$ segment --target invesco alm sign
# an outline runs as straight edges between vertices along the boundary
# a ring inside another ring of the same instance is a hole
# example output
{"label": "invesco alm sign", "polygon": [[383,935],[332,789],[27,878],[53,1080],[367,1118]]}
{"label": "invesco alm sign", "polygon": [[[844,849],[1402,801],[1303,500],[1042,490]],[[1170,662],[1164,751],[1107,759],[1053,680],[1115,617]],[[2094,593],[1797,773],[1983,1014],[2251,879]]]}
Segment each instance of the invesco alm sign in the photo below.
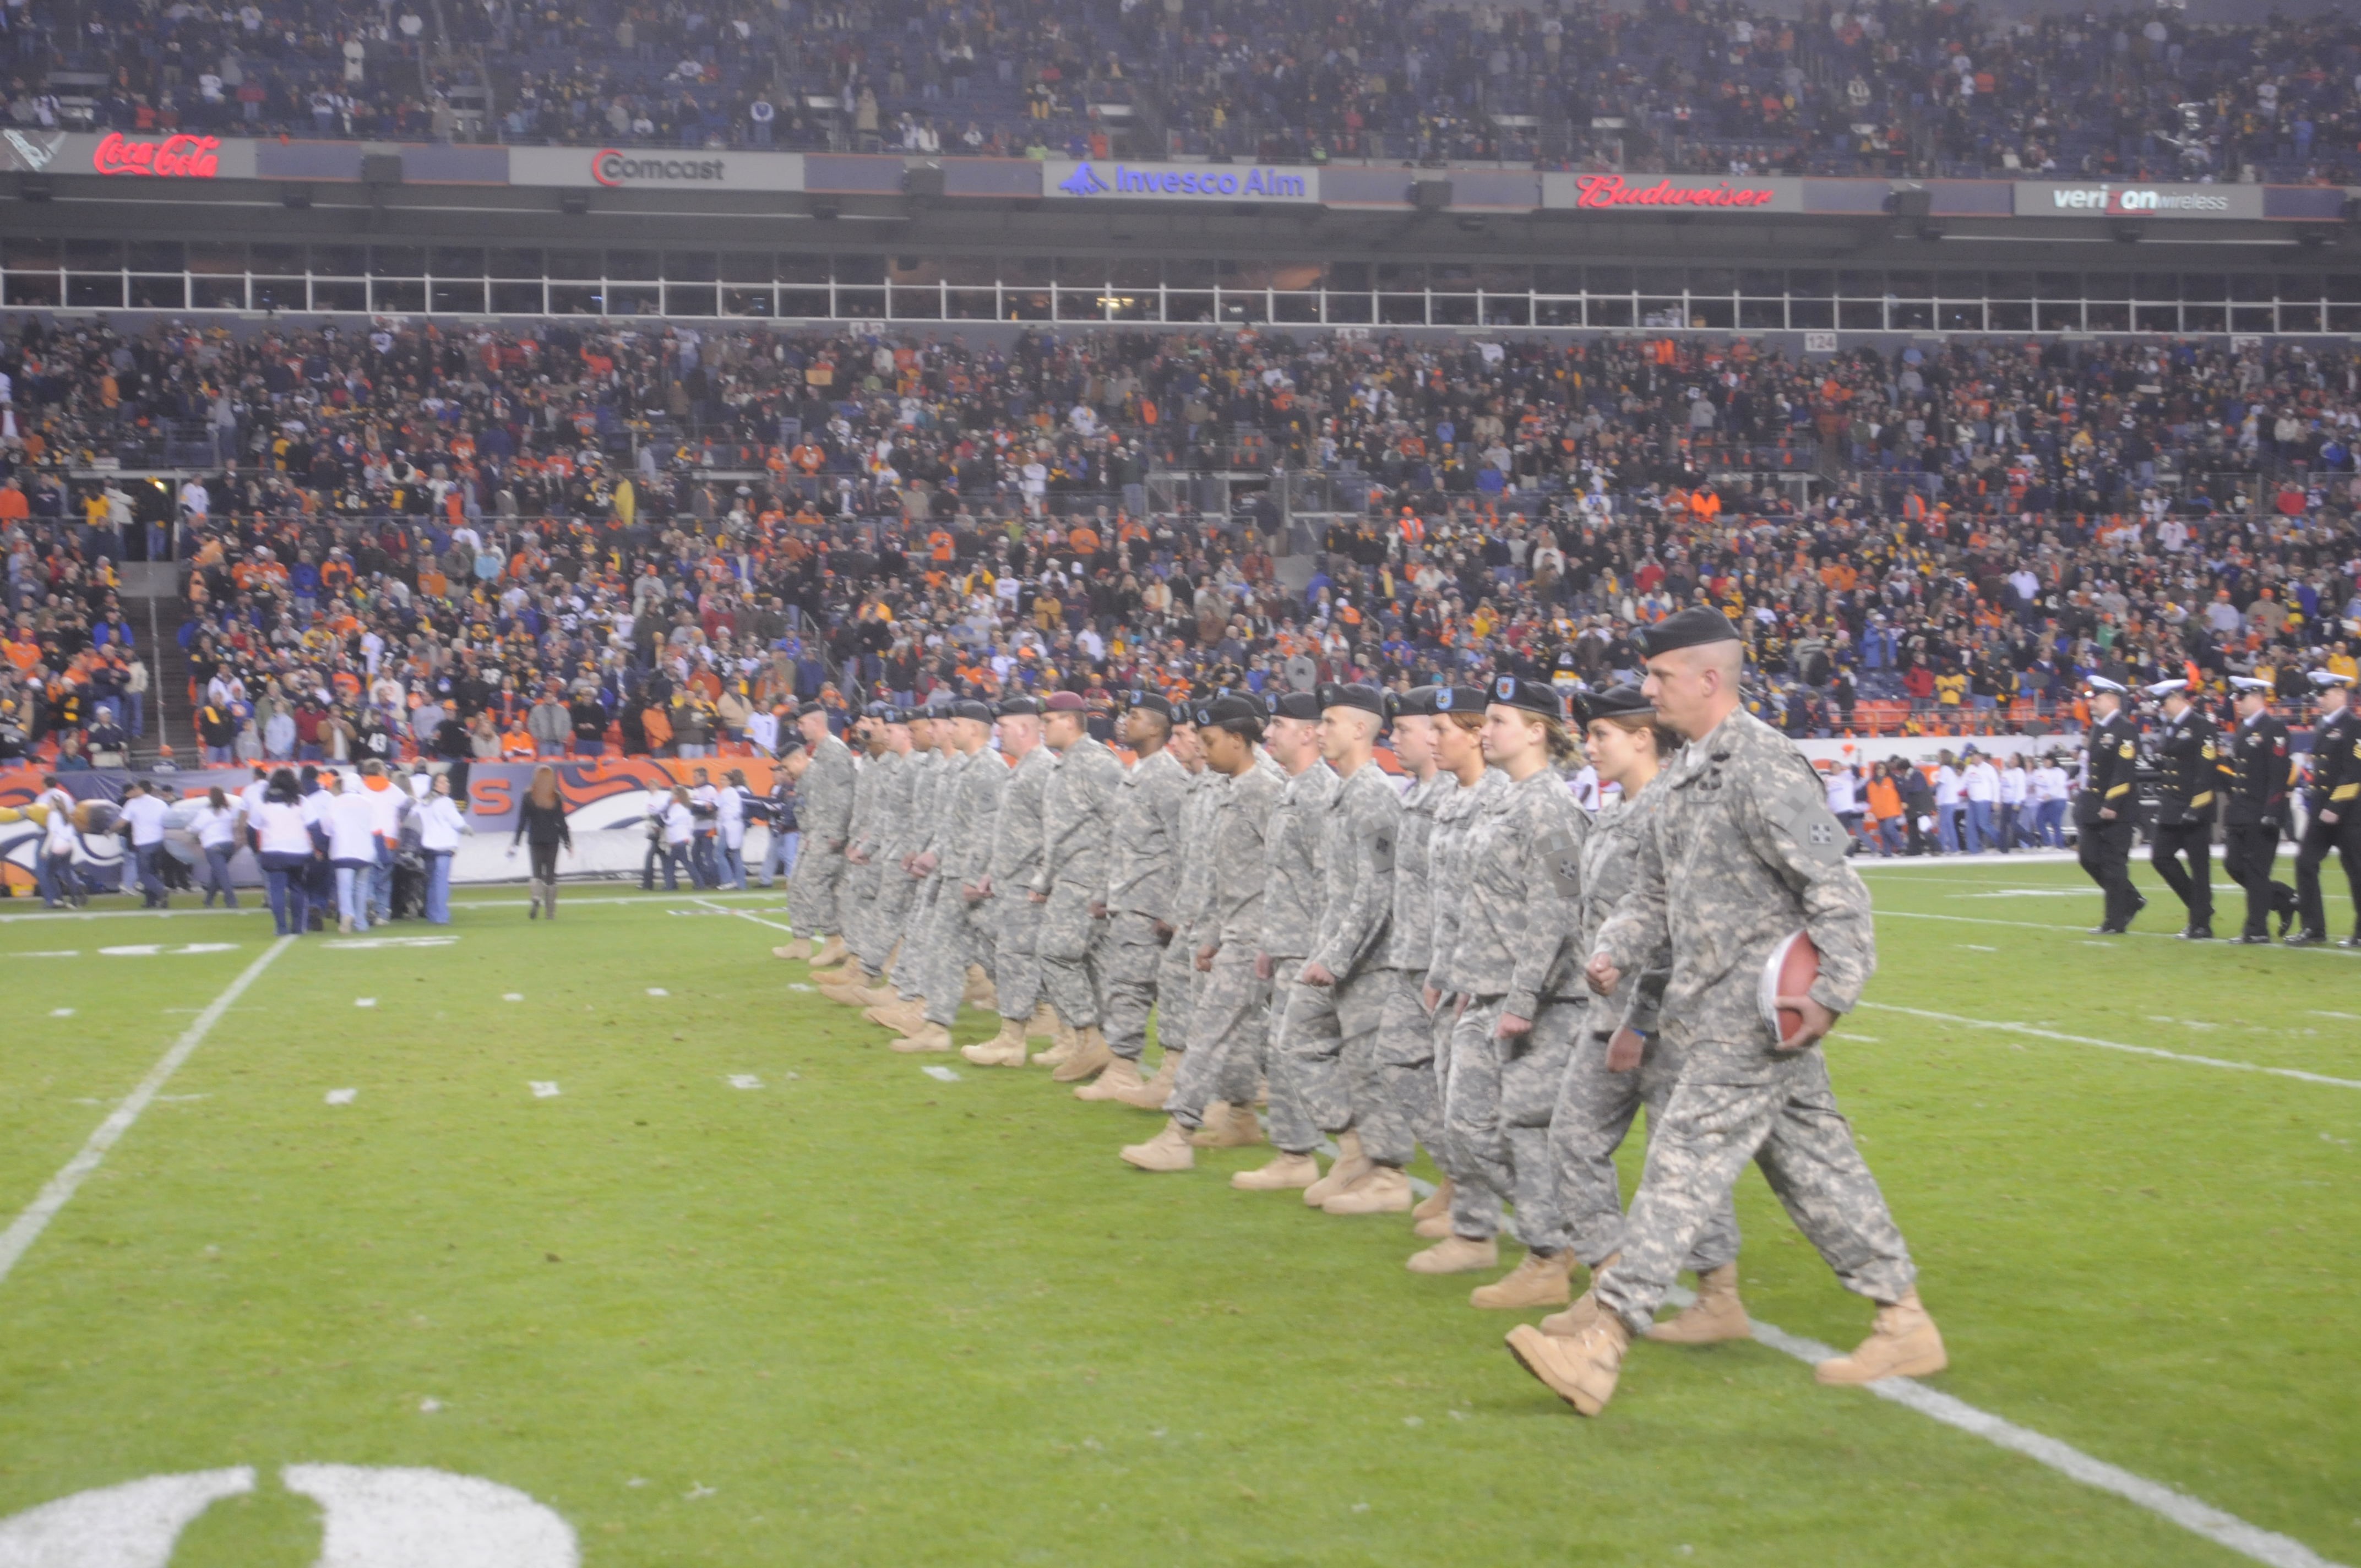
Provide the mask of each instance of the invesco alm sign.
{"label": "invesco alm sign", "polygon": [[1319,171],[1316,168],[1202,164],[1098,162],[1050,159],[1044,166],[1044,195],[1062,199],[1138,200],[1170,203],[1213,200],[1270,202],[1315,204],[1320,201]]}
{"label": "invesco alm sign", "polygon": [[2261,219],[2264,215],[2264,192],[2259,185],[2081,181],[2020,181],[2013,186],[2015,215],[2078,218],[2112,217],[2152,219]]}

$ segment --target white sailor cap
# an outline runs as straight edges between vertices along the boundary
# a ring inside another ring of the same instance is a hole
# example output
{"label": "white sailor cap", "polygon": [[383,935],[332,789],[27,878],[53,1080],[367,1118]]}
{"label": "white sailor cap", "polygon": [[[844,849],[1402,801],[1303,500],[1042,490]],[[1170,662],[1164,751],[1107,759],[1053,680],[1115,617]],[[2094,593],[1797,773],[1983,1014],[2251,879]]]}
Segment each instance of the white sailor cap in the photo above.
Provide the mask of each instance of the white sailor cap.
{"label": "white sailor cap", "polygon": [[2236,691],[2243,694],[2270,694],[2276,689],[2273,682],[2257,677],[2234,675],[2229,678],[2229,684]]}
{"label": "white sailor cap", "polygon": [[2095,674],[2088,676],[2085,683],[2088,689],[2094,693],[2104,693],[2121,696],[2127,694],[2127,687],[2123,684]]}
{"label": "white sailor cap", "polygon": [[2315,687],[2323,688],[2339,685],[2350,685],[2355,684],[2353,676],[2321,669],[2316,669],[2309,672],[2309,679]]}
{"label": "white sailor cap", "polygon": [[2148,684],[2142,688],[2145,695],[2153,699],[2160,699],[2175,693],[2185,692],[2190,685],[2186,679],[2173,679]]}

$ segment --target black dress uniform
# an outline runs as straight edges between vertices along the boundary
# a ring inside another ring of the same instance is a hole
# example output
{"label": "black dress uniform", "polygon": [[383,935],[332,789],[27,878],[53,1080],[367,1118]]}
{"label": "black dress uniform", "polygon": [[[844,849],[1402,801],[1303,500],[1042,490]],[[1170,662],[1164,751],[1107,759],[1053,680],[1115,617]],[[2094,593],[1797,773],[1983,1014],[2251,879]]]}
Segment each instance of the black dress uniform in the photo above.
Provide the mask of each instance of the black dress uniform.
{"label": "black dress uniform", "polygon": [[[2297,856],[2296,889],[2301,923],[2301,940],[2326,941],[2326,926],[2319,877],[2321,865],[2332,850],[2339,853],[2353,895],[2361,901],[2361,714],[2356,714],[2349,696],[2345,706],[2318,727],[2313,737],[2312,775],[2304,796],[2309,815]],[[2356,921],[2361,921],[2361,905],[2356,905]]]}
{"label": "black dress uniform", "polygon": [[2275,910],[2293,906],[2293,892],[2272,878],[2281,830],[2287,820],[2290,772],[2289,731],[2282,722],[2265,710],[2238,724],[2224,748],[2234,776],[2224,788],[2224,871],[2246,891],[2246,907],[2243,934],[2246,940],[2268,939],[2268,918]]}
{"label": "black dress uniform", "polygon": [[[2132,719],[2120,711],[2092,726],[2086,746],[2085,784],[2074,801],[2073,814],[2078,831],[2078,856],[2081,867],[2105,894],[2105,916],[2097,932],[2121,935],[2146,903],[2131,884],[2127,862],[2136,835],[2137,740]],[[2113,818],[2102,819],[2102,810],[2114,812]]]}
{"label": "black dress uniform", "polygon": [[2210,938],[2213,904],[2210,879],[2211,843],[2218,791],[2226,770],[2221,760],[2214,724],[2192,705],[2184,707],[2178,718],[2167,717],[2152,739],[2153,759],[2158,773],[2157,809],[2151,830],[2151,866],[2186,906],[2189,920],[2182,935],[2194,938]]}

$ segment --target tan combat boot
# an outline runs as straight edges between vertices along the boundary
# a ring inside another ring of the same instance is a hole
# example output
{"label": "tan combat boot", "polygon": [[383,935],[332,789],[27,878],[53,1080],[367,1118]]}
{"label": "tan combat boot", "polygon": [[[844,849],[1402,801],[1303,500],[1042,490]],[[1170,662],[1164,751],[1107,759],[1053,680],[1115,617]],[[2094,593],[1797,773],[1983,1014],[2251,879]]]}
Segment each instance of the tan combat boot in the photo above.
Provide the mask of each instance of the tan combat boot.
{"label": "tan combat boot", "polygon": [[898,1053],[948,1052],[953,1049],[952,1038],[948,1029],[939,1024],[923,1023],[917,1030],[903,1038],[891,1042],[889,1048]]}
{"label": "tan combat boot", "polygon": [[829,969],[841,964],[851,956],[840,935],[828,935],[819,949],[809,959],[814,969]]}
{"label": "tan combat boot", "polygon": [[1447,1175],[1440,1182],[1435,1191],[1419,1202],[1411,1212],[1414,1219],[1423,1221],[1436,1216],[1448,1214],[1454,1191],[1454,1184]]}
{"label": "tan combat boot", "polygon": [[1055,1042],[1061,1038],[1060,1033],[1060,1024],[1054,1011],[1043,1003],[1037,1003],[1037,1007],[1026,1023],[1025,1031],[1027,1039],[1044,1039]]}
{"label": "tan combat boot", "polygon": [[812,948],[807,938],[797,938],[785,944],[774,947],[773,952],[775,958],[793,960],[809,958]]}
{"label": "tan combat boot", "polygon": [[1145,1080],[1140,1074],[1137,1063],[1128,1058],[1114,1058],[1095,1080],[1077,1087],[1073,1092],[1078,1100],[1099,1102],[1119,1100],[1126,1092],[1136,1093],[1145,1089]]}
{"label": "tan combat boot", "polygon": [[1599,1311],[1594,1292],[1597,1280],[1601,1273],[1620,1261],[1620,1252],[1610,1255],[1591,1268],[1590,1275],[1593,1288],[1577,1297],[1565,1310],[1545,1316],[1538,1325],[1543,1332],[1559,1337],[1576,1337],[1598,1316]]}
{"label": "tan combat boot", "polygon": [[1134,1108],[1153,1111],[1162,1110],[1172,1091],[1182,1052],[1169,1048],[1164,1053],[1157,1072],[1136,1089],[1119,1091],[1113,1097],[1120,1102]]}
{"label": "tan combat boot", "polygon": [[893,1003],[865,1010],[862,1016],[869,1021],[906,1035],[924,1025],[924,1006],[917,1002],[898,1000]]}
{"label": "tan combat boot", "polygon": [[811,983],[818,987],[850,984],[862,978],[862,971],[853,963],[849,961],[845,964],[825,970],[814,969],[808,977]]}
{"label": "tan combat boot", "polygon": [[1124,1161],[1146,1172],[1179,1172],[1193,1168],[1193,1152],[1185,1129],[1177,1121],[1170,1121],[1152,1140],[1121,1148],[1119,1156]]}
{"label": "tan combat boot", "polygon": [[1412,1228],[1414,1236],[1423,1239],[1439,1240],[1447,1238],[1453,1234],[1453,1219],[1448,1208],[1440,1212],[1416,1219]]}
{"label": "tan combat boot", "polygon": [[1650,1327],[1645,1335],[1654,1342],[1679,1344],[1702,1344],[1751,1338],[1752,1327],[1738,1293],[1738,1266],[1732,1262],[1700,1275],[1696,1300],[1674,1318]]}
{"label": "tan combat boot", "polygon": [[871,980],[858,990],[859,998],[866,1006],[892,1006],[899,1001],[898,994],[882,975]]}
{"label": "tan combat boot", "polygon": [[1479,1271],[1498,1267],[1498,1242],[1491,1238],[1477,1240],[1451,1234],[1433,1245],[1411,1255],[1405,1263],[1411,1272],[1436,1275]]}
{"label": "tan combat boot", "polygon": [[1525,1369],[1584,1416],[1597,1416],[1612,1398],[1631,1337],[1622,1321],[1611,1313],[1601,1312],[1577,1336],[1567,1338],[1547,1335],[1531,1325],[1519,1324],[1506,1336],[1509,1351]]}
{"label": "tan combat boot", "polygon": [[1525,1310],[1535,1307],[1567,1304],[1571,1296],[1569,1278],[1576,1258],[1569,1248],[1550,1255],[1530,1251],[1512,1272],[1490,1285],[1476,1288],[1471,1293],[1470,1305],[1480,1310]]}
{"label": "tan combat boot", "polygon": [[1937,1327],[1914,1289],[1897,1302],[1880,1306],[1872,1334],[1850,1354],[1817,1365],[1816,1380],[1826,1385],[1856,1385],[1892,1376],[1925,1376],[1942,1370],[1948,1365],[1947,1353]]}
{"label": "tan combat boot", "polygon": [[[1072,1058],[1079,1047],[1079,1035],[1053,1010],[1049,1010],[1049,1025],[1053,1044],[1049,1049],[1036,1054],[1033,1058],[1034,1066],[1060,1067]],[[1034,1032],[1028,1027],[1028,1036]]]}
{"label": "tan combat boot", "polygon": [[1307,1206],[1317,1208],[1374,1168],[1363,1153],[1357,1131],[1349,1129],[1336,1135],[1337,1155],[1325,1176],[1304,1191],[1303,1200]]}
{"label": "tan combat boot", "polygon": [[1117,1060],[1108,1047],[1098,1025],[1082,1026],[1074,1031],[1074,1048],[1066,1060],[1057,1066],[1052,1074],[1054,1081],[1068,1083],[1078,1082],[1107,1069]]}
{"label": "tan combat boot", "polygon": [[1021,1021],[1004,1018],[999,1033],[990,1041],[971,1045],[962,1048],[961,1054],[966,1060],[976,1066],[1022,1068],[1027,1065],[1027,1056]]}
{"label": "tan combat boot", "polygon": [[1320,1168],[1312,1155],[1280,1153],[1261,1168],[1232,1174],[1231,1184],[1236,1190],[1268,1191],[1298,1190],[1308,1187],[1321,1176]]}
{"label": "tan combat boot", "polygon": [[817,988],[824,999],[841,1005],[859,1007],[873,1005],[868,999],[871,993],[865,985],[850,982],[823,983]]}
{"label": "tan combat boot", "polygon": [[962,999],[963,1004],[975,1006],[988,1010],[997,1010],[996,988],[992,979],[980,964],[971,964],[966,972]]}
{"label": "tan combat boot", "polygon": [[1265,1143],[1265,1138],[1259,1121],[1250,1109],[1216,1102],[1208,1106],[1201,1128],[1189,1136],[1193,1147],[1211,1148],[1256,1146]]}
{"label": "tan combat boot", "polygon": [[1322,1205],[1325,1214],[1344,1216],[1403,1212],[1409,1210],[1414,1198],[1405,1174],[1397,1168],[1373,1164],[1367,1171],[1345,1187],[1330,1194]]}

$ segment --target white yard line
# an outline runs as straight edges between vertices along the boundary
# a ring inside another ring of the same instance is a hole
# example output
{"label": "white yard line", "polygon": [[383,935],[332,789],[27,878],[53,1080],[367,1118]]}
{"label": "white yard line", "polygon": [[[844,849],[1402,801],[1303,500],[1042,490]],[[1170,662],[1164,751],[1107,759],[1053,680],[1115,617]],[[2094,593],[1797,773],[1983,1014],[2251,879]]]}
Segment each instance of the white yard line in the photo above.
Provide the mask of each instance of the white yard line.
{"label": "white yard line", "polygon": [[775,921],[765,919],[750,911],[740,909],[725,909],[705,898],[697,898],[696,902],[708,905],[718,912],[730,914],[793,936],[796,932],[792,927]]}
{"label": "white yard line", "polygon": [[2003,1032],[2223,1069],[2274,1075],[2321,1085],[2361,1090],[2361,1080],[2332,1077],[2298,1069],[2180,1053],[2155,1047],[2076,1035],[2015,1022],[1992,1021],[1899,1005],[1863,1002],[1861,1007],[1961,1026]]}
{"label": "white yard line", "polygon": [[197,1050],[219,1020],[295,938],[277,938],[195,1018],[141,1081],[91,1135],[81,1150],[49,1180],[29,1206],[0,1235],[0,1282],[6,1278],[19,1260],[190,1057]]}
{"label": "white yard line", "polygon": [[[2020,928],[2070,934],[2088,929],[2071,924],[2015,920],[1879,908],[1872,911],[1878,918],[1901,918]],[[2294,950],[2351,959],[2361,958],[2361,949],[2341,948],[2334,944],[2306,946]],[[2123,935],[2136,938],[2181,940],[2174,932],[2133,930]],[[2239,946],[2234,938],[2216,938],[2212,943],[2188,943],[2189,947]],[[2111,945],[2112,938],[2092,945]]]}

